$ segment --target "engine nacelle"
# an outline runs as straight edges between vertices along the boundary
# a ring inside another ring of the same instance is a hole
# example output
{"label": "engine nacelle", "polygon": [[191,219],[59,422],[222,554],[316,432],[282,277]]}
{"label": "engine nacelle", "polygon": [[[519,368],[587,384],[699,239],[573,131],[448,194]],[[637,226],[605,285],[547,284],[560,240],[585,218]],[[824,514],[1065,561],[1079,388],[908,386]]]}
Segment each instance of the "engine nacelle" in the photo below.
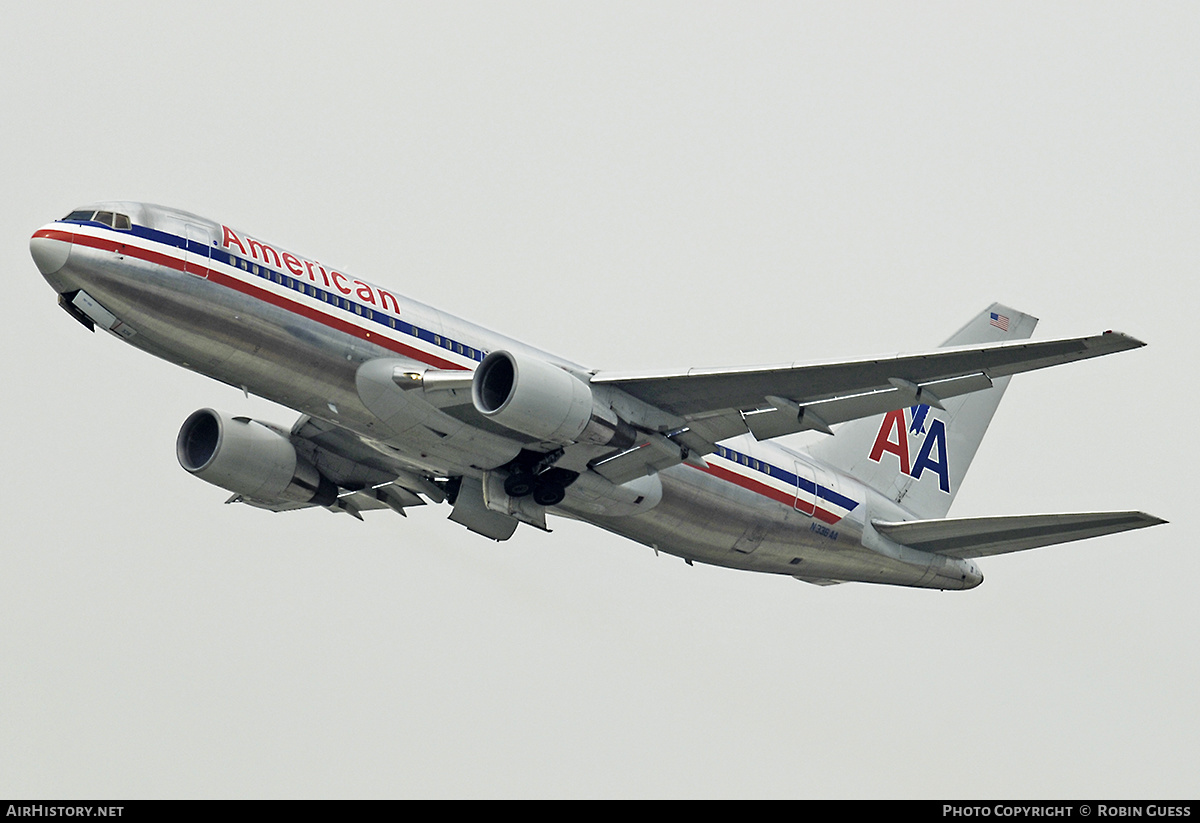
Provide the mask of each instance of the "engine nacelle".
{"label": "engine nacelle", "polygon": [[504,351],[492,351],[476,370],[472,385],[473,404],[478,412],[505,427],[536,439],[564,445],[581,442],[619,447],[632,444],[635,433],[630,426],[619,419],[613,411],[595,400],[591,387],[565,370],[544,361]]}
{"label": "engine nacelle", "polygon": [[177,457],[183,468],[201,479],[225,489],[255,500],[271,503],[299,502],[327,506],[336,501],[338,486],[319,473],[317,469],[299,456],[289,438],[266,425],[246,417],[235,417],[210,409],[201,409],[189,416],[181,428],[177,440]]}

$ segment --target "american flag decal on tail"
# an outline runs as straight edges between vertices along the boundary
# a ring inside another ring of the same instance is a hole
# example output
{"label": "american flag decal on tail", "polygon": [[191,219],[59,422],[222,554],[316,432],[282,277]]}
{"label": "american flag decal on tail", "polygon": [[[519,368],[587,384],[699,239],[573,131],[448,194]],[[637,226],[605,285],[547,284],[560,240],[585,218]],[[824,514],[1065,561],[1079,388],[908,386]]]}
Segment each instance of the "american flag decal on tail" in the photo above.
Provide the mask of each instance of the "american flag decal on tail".
{"label": "american flag decal on tail", "polygon": [[990,324],[1006,332],[1009,331],[1009,317],[995,312],[990,312]]}

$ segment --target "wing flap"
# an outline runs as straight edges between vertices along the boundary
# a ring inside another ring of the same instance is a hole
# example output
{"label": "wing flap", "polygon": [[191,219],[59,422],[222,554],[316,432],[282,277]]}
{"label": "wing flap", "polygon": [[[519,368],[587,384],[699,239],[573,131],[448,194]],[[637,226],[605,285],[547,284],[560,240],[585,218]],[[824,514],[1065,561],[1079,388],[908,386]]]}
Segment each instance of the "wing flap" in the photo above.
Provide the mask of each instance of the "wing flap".
{"label": "wing flap", "polygon": [[589,468],[617,486],[635,479],[680,463],[687,459],[687,452],[675,442],[660,434],[650,434],[639,439],[635,446],[595,459],[589,463]]}
{"label": "wing flap", "polygon": [[[405,508],[425,505],[425,501],[415,493],[406,488],[398,481],[362,490],[341,493],[332,505],[325,507],[331,511],[348,513],[360,519],[362,511],[390,509],[401,515],[406,516]],[[315,503],[269,501],[263,501],[235,494],[225,503],[240,503],[275,512],[295,511],[318,507]]]}
{"label": "wing flap", "polygon": [[1157,525],[1168,521],[1138,511],[1097,512],[904,521],[898,522],[872,521],[874,528],[889,539],[915,549],[958,559],[976,558],[1025,550]]}

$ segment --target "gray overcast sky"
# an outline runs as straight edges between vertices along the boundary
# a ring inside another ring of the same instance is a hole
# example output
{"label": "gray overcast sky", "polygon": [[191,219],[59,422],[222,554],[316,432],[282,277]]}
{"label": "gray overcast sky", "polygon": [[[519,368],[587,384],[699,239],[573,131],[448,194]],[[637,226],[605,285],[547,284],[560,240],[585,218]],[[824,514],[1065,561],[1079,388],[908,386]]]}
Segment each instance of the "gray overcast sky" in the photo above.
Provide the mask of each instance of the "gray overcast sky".
{"label": "gray overcast sky", "polygon": [[[0,576],[0,797],[403,796],[1193,797],[1200,793],[1195,524],[1195,426],[1200,8],[1194,3],[602,3],[9,4],[0,34],[3,200],[5,446]],[[160,202],[192,210],[593,366],[624,369],[811,360],[930,348],[995,299],[1042,317],[1040,338],[1120,329],[1150,342],[1147,349],[1016,378],[956,502],[953,515],[1138,508],[1173,521],[1154,529],[986,561],[981,589],[952,594],[855,585],[833,587],[695,566],[570,521],[496,545],[446,521],[446,506],[358,521],[317,511],[278,515],[222,504],[226,494],[183,473],[173,455],[175,431],[190,411],[208,405],[289,425],[295,415],[86,331],[58,309],[27,253],[32,230],[84,202],[115,197]]]}

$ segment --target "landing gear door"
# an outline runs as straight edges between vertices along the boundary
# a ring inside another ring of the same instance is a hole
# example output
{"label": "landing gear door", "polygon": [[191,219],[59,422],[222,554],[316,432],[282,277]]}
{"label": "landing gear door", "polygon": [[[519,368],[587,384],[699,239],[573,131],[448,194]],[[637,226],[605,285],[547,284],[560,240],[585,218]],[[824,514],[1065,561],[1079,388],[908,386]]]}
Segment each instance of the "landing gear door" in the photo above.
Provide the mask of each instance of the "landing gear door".
{"label": "landing gear door", "polygon": [[185,224],[184,272],[190,274],[201,277],[207,278],[211,244],[208,229],[192,224]]}

